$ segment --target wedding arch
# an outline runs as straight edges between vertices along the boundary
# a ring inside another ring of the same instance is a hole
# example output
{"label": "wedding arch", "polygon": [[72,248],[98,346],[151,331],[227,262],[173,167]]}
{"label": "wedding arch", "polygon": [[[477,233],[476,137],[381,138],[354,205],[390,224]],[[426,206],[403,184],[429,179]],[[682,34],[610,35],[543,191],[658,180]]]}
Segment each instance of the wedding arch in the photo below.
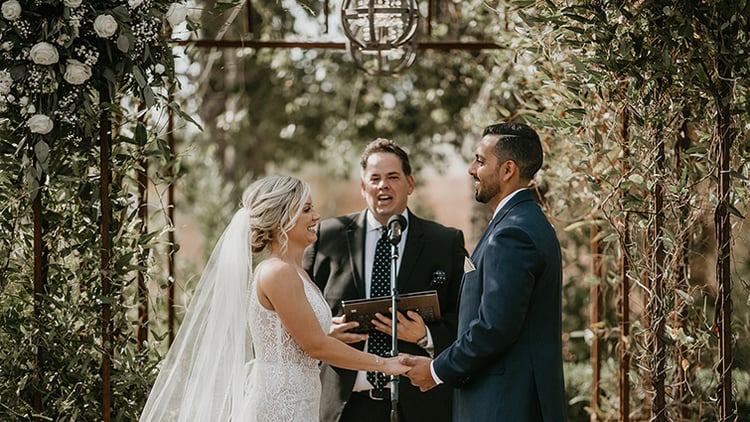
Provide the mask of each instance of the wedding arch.
{"label": "wedding arch", "polygon": [[[581,208],[562,228],[573,237],[564,247],[577,256],[573,278],[590,285],[590,312],[583,335],[590,341],[591,381],[585,400],[592,420],[641,418],[686,420],[698,414],[723,420],[738,420],[733,381],[737,332],[732,327],[732,228],[742,216],[743,188],[747,188],[747,129],[738,123],[747,115],[748,6],[742,2],[720,1],[694,8],[668,0],[617,6],[576,2],[572,5],[518,1],[504,8],[490,1],[502,23],[491,29],[501,34],[493,41],[419,41],[418,50],[525,51],[537,54],[532,64],[543,76],[491,75],[481,94],[499,99],[492,118],[521,119],[558,132],[544,139],[558,167],[548,169],[549,181],[565,198],[558,201],[550,192],[547,207],[567,218],[575,205]],[[168,0],[0,0],[0,139],[2,200],[0,286],[2,292],[0,378],[15,402],[0,402],[0,416],[15,419],[45,418],[52,407],[55,419],[132,419],[140,410],[157,364],[149,345],[149,274],[151,249],[166,246],[165,282],[156,287],[167,290],[167,337],[152,340],[170,342],[176,322],[174,296],[176,242],[174,236],[174,183],[184,171],[176,158],[174,119],[192,120],[173,99],[175,81],[173,45],[228,49],[345,49],[344,43],[273,40],[170,40],[171,27],[185,24],[188,3]],[[706,287],[690,284],[699,229],[715,235],[716,302],[708,305]],[[168,188],[163,212],[167,227],[149,228],[149,169],[155,162]],[[715,347],[715,394],[695,390],[697,371]],[[251,25],[252,1],[220,4],[226,10],[242,10]],[[715,396],[715,412],[703,411],[698,395]],[[430,21],[440,0],[423,1],[423,13]],[[510,54],[507,67],[524,60],[524,53]],[[701,224],[706,214],[713,218],[713,231]],[[604,379],[607,369],[616,375],[616,383]],[[329,0],[315,6],[329,14]],[[709,328],[700,325],[713,310]]]}

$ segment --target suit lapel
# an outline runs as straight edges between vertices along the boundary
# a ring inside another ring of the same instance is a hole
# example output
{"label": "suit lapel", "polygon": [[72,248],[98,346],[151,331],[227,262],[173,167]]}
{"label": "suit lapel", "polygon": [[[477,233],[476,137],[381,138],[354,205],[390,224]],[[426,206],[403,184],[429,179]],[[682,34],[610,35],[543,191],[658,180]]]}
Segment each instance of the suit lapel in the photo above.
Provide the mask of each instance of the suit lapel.
{"label": "suit lapel", "polygon": [[481,253],[488,236],[516,205],[522,202],[532,200],[530,192],[528,189],[524,189],[512,197],[498,212],[489,223],[472,254],[472,261],[476,264],[474,260],[475,257],[481,259],[480,253]]}
{"label": "suit lapel", "polygon": [[[496,227],[514,207],[518,204],[532,199],[529,189],[524,190],[519,192],[511,198],[509,202],[504,205],[492,219],[483,233],[471,256],[471,260],[475,267],[477,267],[483,258],[485,244],[490,233],[494,231]],[[463,291],[463,278],[462,280],[459,292]]]}
{"label": "suit lapel", "polygon": [[347,250],[349,255],[349,259],[352,266],[352,272],[354,276],[354,283],[358,293],[359,297],[365,298],[364,267],[364,244],[366,225],[366,211],[362,211],[355,220],[352,220],[351,224],[346,228]]}

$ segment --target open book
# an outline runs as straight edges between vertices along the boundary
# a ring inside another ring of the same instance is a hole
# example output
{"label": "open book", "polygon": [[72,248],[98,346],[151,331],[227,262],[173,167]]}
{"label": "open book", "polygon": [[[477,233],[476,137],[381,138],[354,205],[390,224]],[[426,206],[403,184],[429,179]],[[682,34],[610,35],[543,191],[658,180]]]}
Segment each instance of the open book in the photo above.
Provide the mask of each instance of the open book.
{"label": "open book", "polygon": [[[361,325],[349,331],[356,333],[365,333],[375,328],[370,320],[376,319],[375,313],[380,313],[390,318],[391,314],[390,308],[392,303],[391,296],[383,296],[374,298],[364,299],[348,300],[342,301],[342,307],[347,322],[358,321]],[[398,311],[404,314],[409,310],[418,312],[425,322],[429,322],[439,319],[441,316],[437,293],[435,290],[418,292],[399,295],[399,300],[397,304]]]}

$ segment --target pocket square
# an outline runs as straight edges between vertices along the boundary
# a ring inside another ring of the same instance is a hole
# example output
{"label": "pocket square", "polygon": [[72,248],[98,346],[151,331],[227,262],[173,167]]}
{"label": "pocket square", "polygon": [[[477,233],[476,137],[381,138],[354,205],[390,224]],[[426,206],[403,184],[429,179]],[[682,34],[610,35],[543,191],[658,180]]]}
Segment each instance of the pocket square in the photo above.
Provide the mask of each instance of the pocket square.
{"label": "pocket square", "polygon": [[476,269],[472,261],[467,257],[465,258],[464,267],[464,272],[467,273],[475,270]]}
{"label": "pocket square", "polygon": [[432,286],[437,286],[442,285],[445,283],[446,279],[446,274],[445,272],[441,270],[436,270],[438,271],[433,272],[432,277],[430,284]]}

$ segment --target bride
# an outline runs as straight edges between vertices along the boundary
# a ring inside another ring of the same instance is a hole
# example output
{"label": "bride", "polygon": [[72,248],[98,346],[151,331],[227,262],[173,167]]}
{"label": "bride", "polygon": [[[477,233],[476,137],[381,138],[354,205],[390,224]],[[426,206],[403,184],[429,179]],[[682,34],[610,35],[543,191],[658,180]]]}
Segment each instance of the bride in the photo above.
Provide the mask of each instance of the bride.
{"label": "bride", "polygon": [[[242,206],[220,238],[207,264],[176,337],[166,356],[140,419],[141,422],[184,421],[317,421],[321,387],[319,377],[318,360],[347,369],[377,371],[389,374],[403,374],[409,369],[395,358],[384,358],[357,350],[328,335],[332,322],[330,310],[321,293],[300,266],[304,248],[316,240],[316,227],[320,217],[312,205],[309,185],[295,178],[286,176],[269,176],[254,182],[243,194]],[[252,271],[252,254],[266,252],[265,259]]]}

